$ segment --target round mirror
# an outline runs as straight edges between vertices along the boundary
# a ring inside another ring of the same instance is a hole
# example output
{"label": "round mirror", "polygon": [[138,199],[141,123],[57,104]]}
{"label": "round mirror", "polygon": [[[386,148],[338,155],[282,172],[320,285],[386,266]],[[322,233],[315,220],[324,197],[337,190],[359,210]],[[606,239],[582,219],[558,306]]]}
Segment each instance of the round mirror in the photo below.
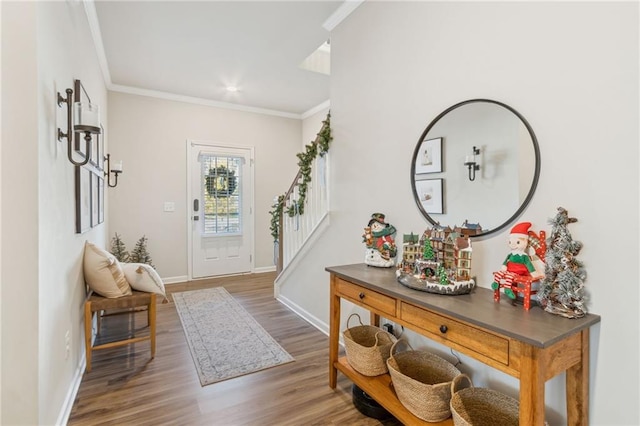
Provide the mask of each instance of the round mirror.
{"label": "round mirror", "polygon": [[484,99],[475,99],[459,103],[442,112],[430,123],[421,136],[413,154],[411,169],[412,190],[418,207],[426,219],[433,225],[449,226],[474,237],[483,236],[496,232],[507,226],[521,214],[533,196],[539,178],[540,164],[539,148],[534,132],[526,120],[514,109],[500,102]]}

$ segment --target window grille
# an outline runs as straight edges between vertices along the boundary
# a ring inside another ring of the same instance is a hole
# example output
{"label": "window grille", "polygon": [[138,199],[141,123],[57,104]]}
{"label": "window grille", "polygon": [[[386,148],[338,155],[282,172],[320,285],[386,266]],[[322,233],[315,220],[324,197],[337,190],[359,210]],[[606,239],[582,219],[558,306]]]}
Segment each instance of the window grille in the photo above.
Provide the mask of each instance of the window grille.
{"label": "window grille", "polygon": [[241,197],[243,157],[221,156],[201,152],[200,156],[202,185],[201,194],[204,206],[203,213],[203,234],[209,236],[237,235],[242,233],[242,201]]}

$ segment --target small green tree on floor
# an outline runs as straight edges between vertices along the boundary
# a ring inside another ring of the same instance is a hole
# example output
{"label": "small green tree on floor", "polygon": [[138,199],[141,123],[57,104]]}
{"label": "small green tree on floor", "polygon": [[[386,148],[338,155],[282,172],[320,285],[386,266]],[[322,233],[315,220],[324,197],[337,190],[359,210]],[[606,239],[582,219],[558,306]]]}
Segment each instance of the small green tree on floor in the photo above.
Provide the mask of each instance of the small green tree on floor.
{"label": "small green tree on floor", "polygon": [[129,252],[126,250],[125,245],[121,238],[119,234],[115,233],[115,235],[111,241],[111,248],[110,252],[114,255],[119,262],[129,262],[130,256]]}
{"label": "small green tree on floor", "polygon": [[155,269],[155,266],[153,265],[151,257],[147,249],[147,240],[146,236],[142,236],[138,241],[130,256],[130,262],[135,263],[144,263],[149,265]]}
{"label": "small green tree on floor", "polygon": [[538,296],[543,307],[548,312],[570,318],[579,318],[584,316],[587,311],[584,301],[584,281],[586,277],[586,272],[582,263],[576,258],[582,247],[582,242],[574,241],[568,229],[568,224],[577,222],[576,218],[569,217],[567,210],[559,206],[557,215],[548,222],[553,226],[547,242],[547,248],[545,256],[545,277],[542,282]]}

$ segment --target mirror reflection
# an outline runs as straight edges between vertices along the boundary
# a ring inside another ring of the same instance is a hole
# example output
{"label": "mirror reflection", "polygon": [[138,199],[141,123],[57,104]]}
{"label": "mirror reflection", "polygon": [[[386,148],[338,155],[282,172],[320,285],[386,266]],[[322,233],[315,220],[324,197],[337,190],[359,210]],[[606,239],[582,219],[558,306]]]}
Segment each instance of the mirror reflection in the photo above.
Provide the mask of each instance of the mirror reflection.
{"label": "mirror reflection", "polygon": [[520,215],[530,200],[536,188],[540,166],[539,150],[535,134],[525,119],[514,109],[500,102],[484,99],[476,99],[459,103],[447,109],[432,121],[422,134],[413,153],[411,172],[412,189],[418,208],[429,222],[453,228],[463,226],[474,229],[471,236],[481,236],[496,232],[505,227]]}

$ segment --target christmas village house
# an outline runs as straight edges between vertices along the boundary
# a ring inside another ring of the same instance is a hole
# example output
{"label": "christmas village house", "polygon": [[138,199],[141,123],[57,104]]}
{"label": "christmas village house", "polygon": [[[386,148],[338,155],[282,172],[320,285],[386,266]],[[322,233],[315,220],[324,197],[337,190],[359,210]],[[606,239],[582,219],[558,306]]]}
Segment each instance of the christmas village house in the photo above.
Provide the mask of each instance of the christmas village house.
{"label": "christmas village house", "polygon": [[403,254],[401,263],[399,267],[406,273],[412,272],[424,279],[437,280],[438,271],[444,269],[448,278],[453,281],[465,281],[470,279],[472,251],[470,237],[454,230],[447,226],[435,225],[428,229],[419,237],[413,233],[403,235]]}
{"label": "christmas village house", "polygon": [[403,234],[403,242],[402,263],[413,265],[415,264],[415,261],[420,253],[418,242],[419,242],[419,235],[412,233],[410,234]]}
{"label": "christmas village house", "polygon": [[463,236],[471,236],[479,234],[484,231],[482,227],[479,223],[470,223],[466,219],[461,226],[456,226],[453,230]]}

